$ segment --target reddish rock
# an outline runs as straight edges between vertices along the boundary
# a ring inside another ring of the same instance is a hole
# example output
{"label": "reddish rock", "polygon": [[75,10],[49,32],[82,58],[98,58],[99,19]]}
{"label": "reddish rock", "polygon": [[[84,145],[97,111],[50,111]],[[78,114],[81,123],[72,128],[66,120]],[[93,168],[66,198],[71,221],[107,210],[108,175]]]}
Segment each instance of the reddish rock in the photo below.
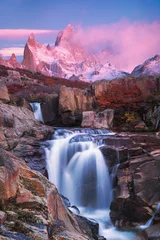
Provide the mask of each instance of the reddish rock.
{"label": "reddish rock", "polygon": [[127,199],[121,198],[117,198],[116,200],[112,201],[110,208],[111,211],[110,214],[111,219],[114,225],[119,228],[123,228],[132,227],[138,225],[144,224],[152,217],[153,211],[149,207],[141,198],[137,197],[135,198],[125,198]]}
{"label": "reddish rock", "polygon": [[10,100],[9,93],[8,95],[8,90],[5,84],[0,81],[0,104],[1,102],[4,103],[8,103]]}

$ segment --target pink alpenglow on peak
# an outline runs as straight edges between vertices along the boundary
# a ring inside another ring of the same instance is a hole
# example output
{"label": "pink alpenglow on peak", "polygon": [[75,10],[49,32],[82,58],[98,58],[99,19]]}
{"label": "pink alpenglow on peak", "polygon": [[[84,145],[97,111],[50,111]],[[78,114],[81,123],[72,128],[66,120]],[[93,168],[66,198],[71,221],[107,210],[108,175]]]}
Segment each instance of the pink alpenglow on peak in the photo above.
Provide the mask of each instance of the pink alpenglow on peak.
{"label": "pink alpenglow on peak", "polygon": [[132,71],[132,75],[137,76],[139,76],[143,74],[153,75],[160,74],[160,55],[155,55],[155,56],[147,60],[142,64],[138,66]]}
{"label": "pink alpenglow on peak", "polygon": [[[131,57],[126,55],[127,52],[132,52],[132,48],[130,46],[130,35],[134,35],[136,40],[135,29],[141,33],[139,24],[131,24],[127,23],[121,25],[121,23],[110,26],[106,25],[98,28],[94,27],[84,30],[78,27],[76,31],[70,23],[67,27],[58,33],[54,46],[52,45],[41,44],[35,40],[35,37],[33,33],[30,35],[24,49],[24,56],[21,67],[28,69],[32,71],[37,71],[49,76],[56,76],[71,79],[73,78],[91,82],[103,79],[109,80],[126,76],[129,74],[124,72],[122,66],[127,65],[132,59]],[[0,63],[4,65],[8,65],[13,67],[17,66],[17,61],[15,56],[13,55],[10,60],[6,61],[0,58]],[[94,43],[99,44],[99,42],[102,48],[104,42],[107,43],[104,49],[96,53],[92,47],[87,49],[87,47]],[[146,61],[144,67],[142,65],[135,69],[132,74],[135,75],[141,74],[146,66]],[[154,65],[147,62],[147,66],[150,65],[149,69],[155,70],[149,73],[157,73],[155,69],[158,63],[158,59]],[[147,32],[151,28],[153,33],[155,33],[155,27],[149,25],[144,25],[144,32]],[[122,38],[124,33],[133,33],[128,35],[128,43],[126,42],[126,38]],[[142,35],[138,36],[140,40],[144,39]],[[113,47],[108,46],[111,42]],[[156,22],[155,26],[160,26]],[[142,50],[147,48],[145,45]],[[139,53],[136,53],[137,58]],[[137,73],[141,68],[143,69]],[[118,37],[115,37],[116,33]],[[121,68],[117,68],[118,65]]]}
{"label": "pink alpenglow on peak", "polygon": [[72,25],[70,24],[68,24],[66,28],[58,33],[57,40],[56,38],[55,46],[60,46],[65,47],[69,44],[68,43],[71,39],[74,33],[74,29]]}
{"label": "pink alpenglow on peak", "polygon": [[[33,33],[29,38],[27,43],[25,47],[24,55],[23,64],[27,69],[34,71],[39,71],[45,75],[63,77],[69,79],[74,75],[79,79],[85,81],[93,81],[101,79],[105,77],[105,78],[109,80],[117,77],[121,77],[127,74],[117,69],[109,63],[108,65],[108,60],[104,60],[104,64],[101,63],[98,56],[92,53],[88,54],[86,50],[74,40],[75,31],[72,25],[70,23],[65,29],[59,32],[54,47],[50,47],[50,45],[46,45],[40,44],[35,41]],[[97,75],[93,74],[97,71],[100,73]]]}

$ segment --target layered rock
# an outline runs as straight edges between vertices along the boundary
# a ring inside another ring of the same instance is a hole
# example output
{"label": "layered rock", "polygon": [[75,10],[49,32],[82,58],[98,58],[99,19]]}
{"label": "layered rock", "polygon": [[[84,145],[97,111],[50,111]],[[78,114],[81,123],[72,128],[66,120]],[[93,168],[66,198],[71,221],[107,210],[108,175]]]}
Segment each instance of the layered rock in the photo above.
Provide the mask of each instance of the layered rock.
{"label": "layered rock", "polygon": [[[115,199],[111,205],[111,219],[115,225],[121,228],[127,227],[135,225],[140,225],[146,223],[152,216],[157,204],[160,200],[159,183],[159,174],[160,152],[159,150],[160,140],[159,136],[153,133],[147,134],[143,133],[135,134],[123,133],[113,137],[111,135],[102,141],[107,146],[103,146],[100,148],[104,155],[107,163],[112,174],[113,185],[114,189],[114,195]],[[141,210],[137,208],[140,206]]]}

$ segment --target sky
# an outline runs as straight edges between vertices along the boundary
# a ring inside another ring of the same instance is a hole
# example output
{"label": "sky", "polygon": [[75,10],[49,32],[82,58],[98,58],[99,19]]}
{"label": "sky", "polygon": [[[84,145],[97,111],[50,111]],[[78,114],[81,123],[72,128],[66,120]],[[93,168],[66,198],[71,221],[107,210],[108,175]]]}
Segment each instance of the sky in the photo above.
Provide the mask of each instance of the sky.
{"label": "sky", "polygon": [[118,67],[124,70],[129,71],[139,64],[144,62],[148,58],[160,53],[160,0],[1,0],[0,5],[0,53],[4,58],[8,58],[13,52],[17,55],[19,59],[22,58],[24,47],[29,35],[33,32],[37,40],[41,43],[46,43],[54,44],[58,32],[66,27],[70,23],[75,27],[76,31],[75,40],[85,47],[97,51],[103,48],[107,47],[112,50],[115,56],[113,59],[108,59],[111,61]]}

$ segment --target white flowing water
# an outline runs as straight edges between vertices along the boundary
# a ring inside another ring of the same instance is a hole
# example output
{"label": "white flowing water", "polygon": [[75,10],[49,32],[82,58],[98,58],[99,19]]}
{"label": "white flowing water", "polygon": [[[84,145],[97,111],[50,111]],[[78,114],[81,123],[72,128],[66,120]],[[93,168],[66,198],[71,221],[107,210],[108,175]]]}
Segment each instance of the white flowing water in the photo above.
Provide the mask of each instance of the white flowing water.
{"label": "white flowing water", "polygon": [[107,240],[130,240],[134,239],[132,233],[117,231],[111,224],[109,216],[109,209],[112,198],[112,184],[105,160],[98,146],[94,140],[93,135],[89,135],[88,133],[81,133],[78,131],[74,132],[65,130],[57,130],[53,136],[53,140],[49,141],[49,148],[46,148],[47,169],[48,169],[49,180],[53,182],[57,186],[59,193],[68,198],[73,205],[77,206],[80,211],[81,215],[91,219],[95,219],[99,224],[99,234],[107,238]]}
{"label": "white flowing water", "polygon": [[43,118],[41,110],[41,106],[40,103],[36,102],[32,103],[30,103],[31,106],[34,113],[35,118],[40,121],[43,122]]}
{"label": "white flowing water", "polygon": [[145,229],[151,226],[157,212],[160,212],[160,203],[158,203],[157,207],[153,215],[146,223],[147,224],[142,225],[137,228],[141,229]]}

